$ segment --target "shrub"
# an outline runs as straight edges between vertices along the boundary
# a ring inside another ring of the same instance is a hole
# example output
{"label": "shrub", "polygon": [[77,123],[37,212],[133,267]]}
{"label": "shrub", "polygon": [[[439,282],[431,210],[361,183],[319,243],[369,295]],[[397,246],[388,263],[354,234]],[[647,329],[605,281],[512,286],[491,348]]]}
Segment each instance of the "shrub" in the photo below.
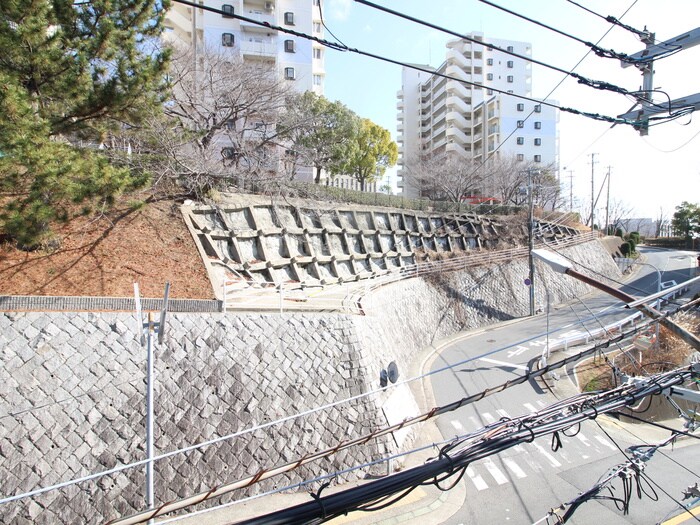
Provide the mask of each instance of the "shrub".
{"label": "shrub", "polygon": [[639,232],[635,231],[634,232],[630,232],[629,237],[629,238],[635,242],[635,245],[638,245],[640,242],[640,236]]}
{"label": "shrub", "polygon": [[624,233],[622,229],[623,228],[617,228],[615,231],[615,236],[619,237],[623,239],[624,239]]}
{"label": "shrub", "polygon": [[620,245],[620,250],[621,254],[625,257],[628,257],[632,253],[631,249],[630,244],[629,242],[625,242]]}
{"label": "shrub", "polygon": [[630,250],[630,254],[632,254],[636,252],[636,248],[637,244],[633,238],[631,236],[627,241],[628,245],[629,243]]}

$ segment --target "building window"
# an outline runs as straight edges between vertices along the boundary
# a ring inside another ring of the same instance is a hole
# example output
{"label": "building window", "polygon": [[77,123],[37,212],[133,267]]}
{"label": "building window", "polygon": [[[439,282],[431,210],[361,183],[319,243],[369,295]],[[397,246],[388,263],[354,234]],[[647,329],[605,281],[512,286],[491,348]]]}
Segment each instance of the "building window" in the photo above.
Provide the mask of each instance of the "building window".
{"label": "building window", "polygon": [[541,113],[541,106],[542,105],[538,104],[534,106],[534,112],[537,113]]}
{"label": "building window", "polygon": [[520,153],[518,154],[517,155],[517,161],[524,161],[524,154]]}
{"label": "building window", "polygon": [[540,146],[541,144],[541,138],[535,138],[534,141],[534,145],[536,146]]}
{"label": "building window", "polygon": [[284,69],[284,73],[285,79],[290,80],[294,80],[295,78],[295,71],[294,67],[287,67]]}
{"label": "building window", "polygon": [[523,145],[524,143],[524,137],[517,137],[516,141],[518,145]]}
{"label": "building window", "polygon": [[316,6],[320,6],[321,4],[321,0],[313,0],[313,5]]}
{"label": "building window", "polygon": [[513,83],[514,79],[515,78],[511,75],[507,76],[507,82],[509,83]]}
{"label": "building window", "polygon": [[487,95],[493,95],[494,93],[493,89],[489,89],[491,88],[487,89]]}
{"label": "building window", "polygon": [[233,5],[227,4],[223,4],[221,9],[223,18],[232,18],[234,14],[234,9]]}
{"label": "building window", "polygon": [[287,25],[294,25],[294,13],[292,12],[285,12],[284,15],[284,23]]}
{"label": "building window", "polygon": [[508,46],[507,49],[508,52],[513,52],[514,50],[513,46]]}
{"label": "building window", "polygon": [[507,61],[507,67],[509,68],[513,68],[514,62],[512,61]]}
{"label": "building window", "polygon": [[320,75],[315,75],[317,74],[313,75],[313,85],[316,86],[321,86],[322,84],[322,76]]}
{"label": "building window", "polygon": [[284,43],[284,48],[285,52],[292,53],[296,52],[295,51],[295,42],[292,40],[285,40]]}
{"label": "building window", "polygon": [[524,111],[524,104],[522,103],[518,103],[517,106],[517,111],[521,111],[520,112]]}
{"label": "building window", "polygon": [[524,126],[524,121],[522,120],[518,120],[517,123],[517,127],[519,128],[523,128]]}
{"label": "building window", "polygon": [[321,23],[319,22],[313,22],[313,32],[316,33],[321,33]]}
{"label": "building window", "polygon": [[534,124],[534,128],[537,129],[541,129],[541,122],[539,121],[535,121]]}
{"label": "building window", "polygon": [[534,155],[534,162],[538,162],[537,163],[541,162],[541,155]]}
{"label": "building window", "polygon": [[487,80],[491,81],[492,79],[493,81],[493,75],[492,73],[488,73],[487,76]]}
{"label": "building window", "polygon": [[222,36],[222,46],[227,47],[233,47],[234,45],[234,35],[231,33],[223,33]]}
{"label": "building window", "polygon": [[321,59],[322,57],[322,49],[320,48],[313,48],[313,58],[316,59]]}
{"label": "building window", "polygon": [[493,64],[493,60],[492,58],[488,58],[487,60],[487,64],[488,66],[492,66]]}

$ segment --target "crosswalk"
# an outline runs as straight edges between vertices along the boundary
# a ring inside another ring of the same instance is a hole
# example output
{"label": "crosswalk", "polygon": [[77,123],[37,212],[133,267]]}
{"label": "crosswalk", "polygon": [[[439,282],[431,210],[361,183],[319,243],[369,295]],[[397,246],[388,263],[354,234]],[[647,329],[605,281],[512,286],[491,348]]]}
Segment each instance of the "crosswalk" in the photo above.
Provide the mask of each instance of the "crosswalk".
{"label": "crosswalk", "polygon": [[[467,477],[477,491],[481,491],[539,474],[547,470],[560,470],[589,459],[605,456],[618,449],[609,440],[596,432],[590,430],[588,435],[581,431],[572,437],[561,437],[564,447],[554,453],[545,439],[539,439],[531,443],[523,443],[497,455],[472,463],[466,470]],[[505,409],[496,409],[492,412],[479,412],[478,417],[468,416],[462,420],[454,419],[450,421],[457,434],[463,434],[492,423],[502,418],[511,418]],[[523,403],[524,410],[519,413],[531,413],[537,411],[538,407],[531,403]],[[537,404],[540,408],[544,408],[546,404],[538,399]]]}

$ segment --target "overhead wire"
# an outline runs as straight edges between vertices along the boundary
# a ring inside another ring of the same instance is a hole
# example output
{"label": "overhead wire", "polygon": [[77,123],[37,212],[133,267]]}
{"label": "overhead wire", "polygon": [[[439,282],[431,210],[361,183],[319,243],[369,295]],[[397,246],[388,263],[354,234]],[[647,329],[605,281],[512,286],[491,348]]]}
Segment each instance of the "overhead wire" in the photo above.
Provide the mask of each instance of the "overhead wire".
{"label": "overhead wire", "polygon": [[[483,88],[482,84],[465,80],[438,72],[431,68],[425,67],[354,48],[349,47],[338,42],[334,42],[283,27],[236,14],[227,12],[226,16],[302,38],[314,41],[320,44],[335,50],[352,53],[437,76],[472,86]],[[496,92],[512,97],[537,103],[558,109],[561,111],[586,117],[595,120],[610,122],[615,122],[619,124],[637,125],[637,122],[619,118],[557,105],[544,101],[498,89],[491,88]],[[187,0],[173,0],[173,2],[219,14],[224,14],[222,10]]]}
{"label": "overhead wire", "polygon": [[[602,15],[583,5],[573,0],[566,0],[567,2],[580,8],[587,12],[604,20],[616,26],[626,30],[636,35],[641,39],[651,39],[652,33],[645,28],[643,31],[623,23],[615,17],[610,15]],[[667,53],[655,56],[650,58],[646,57],[634,60],[629,63],[636,64],[640,63],[643,64],[649,61],[658,59],[665,58],[681,50],[683,46],[677,45],[670,47]],[[654,40],[654,44],[661,47],[661,45]]]}
{"label": "overhead wire", "polygon": [[[634,63],[639,61],[632,59],[628,54],[616,52],[611,49],[604,49],[597,45],[566,32],[527,16],[521,14],[497,4],[489,0],[479,0],[480,2],[541,27],[565,37],[578,42],[588,47],[593,52],[600,57],[617,59],[625,62]],[[610,21],[608,22],[615,23]]]}
{"label": "overhead wire", "polygon": [[507,55],[562,73],[575,79],[582,84],[596,89],[612,91],[621,94],[634,96],[637,91],[633,92],[605,81],[594,80],[565,69],[558,67],[519,53],[505,49],[485,41],[474,38],[466,34],[460,33],[407,14],[375,3],[368,0],[354,0],[355,2],[412,22],[476,44],[481,45],[493,51],[501,52]]}
{"label": "overhead wire", "polygon": [[426,421],[440,415],[454,411],[462,407],[509,388],[529,381],[597,351],[602,347],[608,346],[615,338],[625,338],[640,329],[635,328],[630,331],[621,333],[615,337],[594,345],[554,363],[550,363],[536,370],[529,370],[524,374],[500,384],[444,405],[435,407],[417,416],[406,418],[402,422],[379,429],[351,440],[343,441],[332,447],[309,454],[273,468],[260,471],[256,474],[233,482],[218,485],[210,489],[188,497],[177,502],[166,503],[155,509],[136,514],[130,517],[129,521],[117,520],[114,524],[139,523],[131,519],[142,518],[149,519],[200,503],[269,478],[295,469],[301,466],[358,445],[364,444],[371,440],[420,422]]}

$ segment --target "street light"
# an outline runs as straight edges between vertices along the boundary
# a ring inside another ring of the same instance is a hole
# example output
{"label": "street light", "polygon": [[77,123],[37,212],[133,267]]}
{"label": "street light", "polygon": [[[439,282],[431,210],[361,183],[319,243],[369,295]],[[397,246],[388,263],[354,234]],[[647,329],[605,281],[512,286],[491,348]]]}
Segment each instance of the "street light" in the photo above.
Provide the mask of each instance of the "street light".
{"label": "street light", "polygon": [[700,339],[680,326],[661,314],[658,310],[639,301],[628,294],[597,280],[580,273],[574,270],[570,262],[561,255],[542,249],[537,249],[532,251],[534,256],[547,264],[553,269],[559,273],[563,273],[592,286],[638,309],[646,316],[659,321],[663,325],[681,338],[695,349],[700,351]]}

